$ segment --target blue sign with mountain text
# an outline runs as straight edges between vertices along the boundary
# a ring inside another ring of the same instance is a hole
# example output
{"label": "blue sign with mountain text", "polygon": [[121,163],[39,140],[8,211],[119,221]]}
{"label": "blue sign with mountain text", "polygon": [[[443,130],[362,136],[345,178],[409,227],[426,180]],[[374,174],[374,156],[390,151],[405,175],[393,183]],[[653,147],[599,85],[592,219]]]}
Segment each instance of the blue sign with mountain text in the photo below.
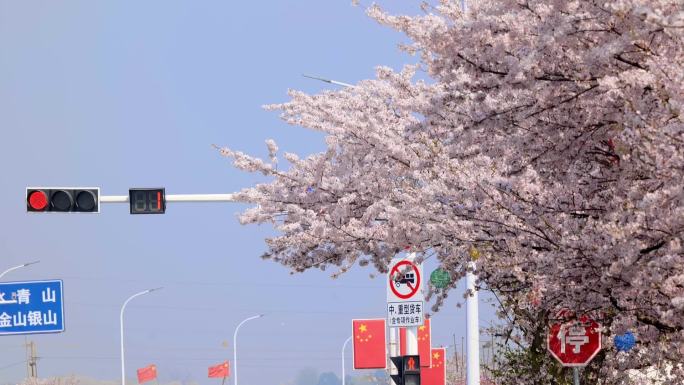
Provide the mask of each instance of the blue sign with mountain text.
{"label": "blue sign with mountain text", "polygon": [[64,332],[63,289],[63,284],[61,280],[51,280],[49,281],[35,281],[0,283],[0,335],[47,333]]}

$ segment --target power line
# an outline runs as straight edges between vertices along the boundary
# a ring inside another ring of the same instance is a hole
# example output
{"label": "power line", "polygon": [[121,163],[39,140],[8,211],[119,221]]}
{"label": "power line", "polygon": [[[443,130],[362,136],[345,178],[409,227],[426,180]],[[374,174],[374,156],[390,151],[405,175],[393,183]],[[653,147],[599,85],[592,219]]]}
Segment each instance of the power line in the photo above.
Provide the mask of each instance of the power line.
{"label": "power line", "polygon": [[[305,284],[283,283],[257,282],[252,281],[248,282],[235,282],[189,281],[163,281],[165,287],[174,286],[189,286],[193,285],[204,286],[218,286],[241,287],[247,286],[260,287],[291,287],[314,288],[347,289],[376,289],[381,286],[381,282],[376,285],[353,285],[337,283],[333,284]],[[103,276],[99,277],[66,276],[62,276],[63,279],[89,280],[100,281],[107,281],[133,283],[146,283],[150,280],[123,279],[112,277],[107,277]]]}
{"label": "power line", "polygon": [[6,369],[8,368],[22,364],[24,364],[28,361],[24,360],[22,361],[21,361],[10,364],[0,367],[0,370]]}

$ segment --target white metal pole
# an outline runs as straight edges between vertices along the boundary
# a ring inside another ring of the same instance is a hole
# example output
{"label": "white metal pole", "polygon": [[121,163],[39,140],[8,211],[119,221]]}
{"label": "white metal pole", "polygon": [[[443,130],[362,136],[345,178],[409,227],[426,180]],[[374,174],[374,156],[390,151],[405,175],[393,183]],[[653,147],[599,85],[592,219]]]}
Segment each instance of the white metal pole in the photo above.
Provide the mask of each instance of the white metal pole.
{"label": "white metal pole", "polygon": [[[418,329],[417,325],[412,327],[406,327],[406,355],[418,355],[418,341],[417,339]],[[408,259],[411,261],[415,261],[416,255],[415,251],[408,254]],[[422,295],[422,291],[420,294]]]}
{"label": "white metal pole", "polygon": [[233,350],[234,356],[233,370],[234,374],[234,385],[238,385],[238,381],[237,358],[237,335],[238,331],[243,324],[251,320],[259,318],[264,316],[264,314],[260,314],[248,318],[242,321],[236,328],[234,332],[233,340],[234,344],[234,352]]}
{"label": "white metal pole", "polygon": [[469,290],[471,294],[466,298],[467,326],[467,358],[466,377],[467,385],[480,385],[479,339],[478,310],[478,295],[475,287],[476,277],[474,273],[475,265],[474,261],[469,263],[472,270],[466,273],[466,290]]}
{"label": "white metal pole", "polygon": [[579,368],[577,367],[573,367],[573,375],[574,385],[580,385],[579,374]]}
{"label": "white metal pole", "polygon": [[41,262],[39,261],[33,261],[35,262],[31,262],[16,266],[10,268],[0,273],[0,278],[1,278],[6,274],[17,269],[21,268]]}
{"label": "white metal pole", "polygon": [[418,327],[414,326],[412,327],[406,327],[406,355],[418,355],[418,348],[417,333]]}
{"label": "white metal pole", "polygon": [[342,348],[342,385],[346,385],[346,374],[345,355],[345,350],[347,345],[352,338],[352,335],[345,340],[345,341]]}
{"label": "white metal pole", "polygon": [[[234,194],[167,194],[164,199],[168,202],[235,202]],[[99,198],[100,203],[129,203],[129,195],[101,195]]]}
{"label": "white metal pole", "polygon": [[[397,342],[397,336],[398,328],[390,327],[389,330],[390,344],[389,349],[390,353],[390,357],[395,357],[399,356],[399,350]],[[398,374],[398,370],[395,366],[391,359],[390,360],[389,366],[390,370],[390,375]],[[393,381],[390,376],[390,385],[392,385]]]}
{"label": "white metal pole", "polygon": [[120,338],[121,360],[121,374],[122,372],[121,384],[125,385],[125,371],[124,348],[124,311],[128,303],[133,299],[139,296],[161,289],[162,288],[155,288],[153,289],[149,289],[135,294],[128,298],[124,303],[121,308],[120,315]]}
{"label": "white metal pole", "polygon": [[[469,290],[471,294],[466,298],[467,326],[466,381],[466,385],[480,385],[479,339],[479,321],[478,294],[475,288],[477,278],[475,274],[475,262],[471,261],[469,264],[471,271],[466,272],[466,290]],[[467,7],[466,0],[461,0],[460,4],[463,13],[465,13]]]}

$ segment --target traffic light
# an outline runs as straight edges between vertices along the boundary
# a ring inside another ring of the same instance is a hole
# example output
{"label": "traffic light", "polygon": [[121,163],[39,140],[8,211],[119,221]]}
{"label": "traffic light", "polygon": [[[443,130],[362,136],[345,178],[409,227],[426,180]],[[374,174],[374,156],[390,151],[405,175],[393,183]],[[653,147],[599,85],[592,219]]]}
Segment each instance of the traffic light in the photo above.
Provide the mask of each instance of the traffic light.
{"label": "traffic light", "polygon": [[403,385],[402,377],[403,363],[403,357],[401,356],[396,356],[394,357],[390,357],[391,360],[394,365],[397,369],[398,374],[391,374],[390,376],[393,381],[396,385]]}
{"label": "traffic light", "polygon": [[405,356],[391,357],[391,359],[398,371],[397,375],[390,375],[396,385],[420,385],[420,359],[418,355],[407,355]]}
{"label": "traffic light", "polygon": [[408,355],[403,357],[403,366],[402,375],[403,385],[420,385],[420,359],[419,355]]}
{"label": "traffic light", "polygon": [[27,212],[70,212],[99,213],[99,188],[93,187],[28,187],[26,190],[26,198]]}
{"label": "traffic light", "polygon": [[129,192],[130,214],[164,214],[165,212],[166,203],[165,188],[130,188]]}

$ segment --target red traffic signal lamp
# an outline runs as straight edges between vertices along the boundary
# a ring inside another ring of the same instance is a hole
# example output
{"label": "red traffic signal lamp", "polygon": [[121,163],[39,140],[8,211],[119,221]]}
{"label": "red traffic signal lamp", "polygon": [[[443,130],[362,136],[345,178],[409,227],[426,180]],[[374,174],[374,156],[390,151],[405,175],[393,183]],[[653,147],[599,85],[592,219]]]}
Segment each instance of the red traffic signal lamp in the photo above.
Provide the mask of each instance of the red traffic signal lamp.
{"label": "red traffic signal lamp", "polygon": [[26,190],[26,198],[27,212],[70,212],[99,213],[99,188],[87,187],[28,187]]}
{"label": "red traffic signal lamp", "polygon": [[397,369],[398,374],[390,375],[395,385],[421,385],[420,368],[420,359],[419,355],[406,355],[402,356],[391,357],[391,359]]}

